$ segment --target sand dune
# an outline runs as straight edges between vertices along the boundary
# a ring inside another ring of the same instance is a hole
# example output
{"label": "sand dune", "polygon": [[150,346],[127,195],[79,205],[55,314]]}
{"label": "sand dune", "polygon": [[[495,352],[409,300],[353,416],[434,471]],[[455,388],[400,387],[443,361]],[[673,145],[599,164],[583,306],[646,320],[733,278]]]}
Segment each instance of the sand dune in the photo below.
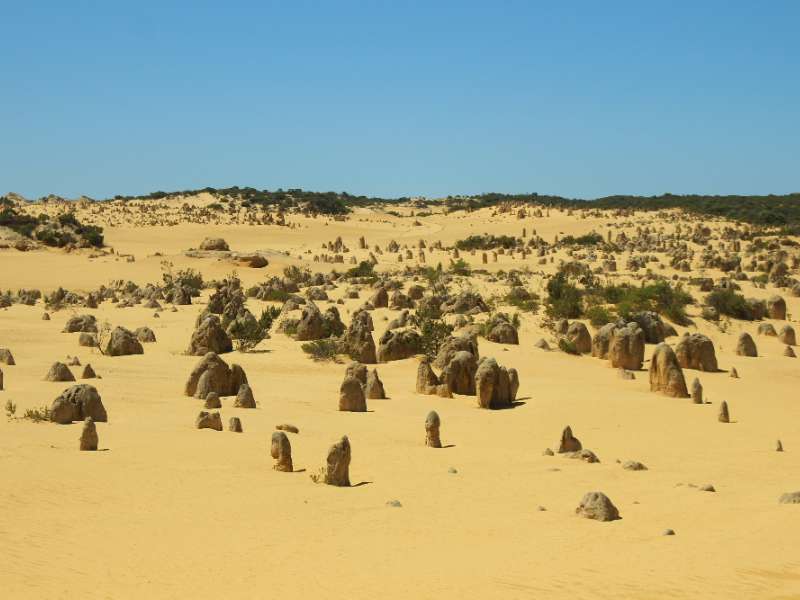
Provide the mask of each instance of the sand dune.
{"label": "sand dune", "polygon": [[[234,397],[222,398],[222,423],[234,415],[242,419],[243,434],[194,429],[194,421],[204,401],[183,396],[183,386],[198,358],[185,355],[196,319],[210,296],[208,290],[192,304],[158,313],[140,306],[118,310],[110,303],[77,311],[132,329],[148,325],[158,338],[138,356],[108,357],[78,345],[78,333],[60,333],[72,309],[51,313],[51,321],[42,321],[43,304],[0,309],[0,347],[12,349],[17,365],[5,366],[2,402],[12,398],[19,410],[49,405],[69,384],[42,381],[52,363],[76,356],[103,377],[93,381],[110,417],[97,425],[101,452],[77,452],[81,424],[59,425],[14,419],[0,421],[0,554],[5,598],[262,598],[273,594],[291,598],[534,598],[800,598],[800,555],[796,541],[800,506],[777,504],[780,495],[800,489],[796,456],[800,449],[797,390],[800,362],[783,356],[784,343],[755,334],[759,323],[733,320],[727,332],[700,318],[700,306],[687,307],[696,326],[675,330],[705,333],[713,340],[721,372],[684,371],[688,383],[699,376],[708,405],[650,393],[646,363],[633,382],[621,380],[607,361],[535,348],[538,338],[554,339],[537,315],[523,314],[518,347],[480,340],[480,352],[519,372],[518,406],[510,410],[479,410],[474,396],[439,397],[414,394],[417,358],[376,365],[389,399],[368,401],[368,413],[338,412],[337,405],[345,364],[311,362],[297,341],[275,332],[253,352],[223,355],[244,368],[259,406],[254,410],[232,408]],[[521,235],[523,227],[550,242],[567,234],[634,232],[641,221],[672,232],[675,226],[653,213],[585,218],[554,211],[548,217],[517,220],[513,212],[492,216],[492,209],[411,219],[358,210],[345,222],[286,214],[298,228],[228,223],[136,226],[136,214],[119,226],[87,203],[75,215],[105,226],[106,244],[118,254],[43,249],[27,252],[1,250],[2,288],[86,293],[120,279],[142,285],[161,282],[161,261],[200,270],[206,279],[223,279],[235,266],[215,258],[191,258],[182,254],[208,237],[222,237],[238,252],[263,251],[271,263],[263,269],[236,268],[245,288],[299,264],[321,272],[346,270],[351,256],[364,261],[370,251],[356,249],[359,236],[383,249],[377,269],[403,269],[386,248],[391,239],[411,247],[421,239],[449,246],[471,234]],[[346,433],[352,445],[351,489],[314,484],[308,477],[323,468],[328,447]],[[530,269],[527,288],[541,293],[542,278],[568,257],[564,247],[545,265],[504,255],[484,266],[479,255],[461,254],[476,269]],[[605,493],[619,509],[621,520],[603,523],[574,516],[580,497],[595,490]],[[275,472],[269,438],[279,423],[294,423],[301,432],[290,435],[295,473]],[[555,448],[565,425],[602,460],[598,465],[541,454]],[[762,299],[781,293],[795,328],[800,299],[768,285],[762,290],[742,281],[743,294]],[[323,244],[340,236],[349,249],[344,265],[312,262]],[[441,415],[442,450],[424,447],[424,420],[430,409]],[[505,289],[477,275],[453,289],[471,287],[486,298]],[[758,358],[734,354],[739,332],[748,331],[758,344]],[[366,290],[338,307],[344,323],[372,292]],[[396,312],[379,308],[372,313],[376,341]],[[426,265],[448,267],[452,253],[427,248]],[[731,424],[717,423],[716,412],[723,399],[730,406]],[[642,461],[648,471],[625,471],[617,461]],[[156,216],[180,209],[184,199],[163,203]],[[616,256],[622,281],[636,276],[624,270],[627,251]],[[250,298],[248,307],[257,315],[267,303]],[[660,274],[690,277],[667,266]],[[705,221],[715,232],[729,223]],[[713,484],[714,494],[689,485]],[[786,452],[771,450],[780,438]],[[346,288],[327,292],[338,300]],[[647,362],[656,346],[647,344]],[[399,499],[402,509],[385,506]]]}

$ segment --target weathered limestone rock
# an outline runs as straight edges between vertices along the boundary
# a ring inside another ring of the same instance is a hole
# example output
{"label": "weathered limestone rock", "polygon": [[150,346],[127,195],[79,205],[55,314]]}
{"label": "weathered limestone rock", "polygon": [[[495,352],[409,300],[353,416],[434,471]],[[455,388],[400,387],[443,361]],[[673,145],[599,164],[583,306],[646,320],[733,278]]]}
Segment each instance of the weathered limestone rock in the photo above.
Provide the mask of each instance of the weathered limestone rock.
{"label": "weathered limestone rock", "polygon": [[486,340],[500,344],[519,345],[519,338],[517,330],[511,325],[507,316],[505,313],[497,313],[492,318],[487,321],[486,328]]}
{"label": "weathered limestone rock", "polygon": [[420,363],[417,374],[416,383],[416,393],[426,395],[434,395],[438,393],[439,380],[435,374],[430,364],[424,361]]}
{"label": "weathered limestone rock", "polygon": [[153,331],[149,327],[143,326],[137,329],[135,333],[136,339],[141,342],[146,343],[156,343],[156,337]]}
{"label": "weathered limestone rock", "polygon": [[293,472],[293,465],[291,455],[291,445],[289,440],[284,431],[277,431],[273,432],[271,440],[271,454],[272,458],[278,460],[273,467],[274,470],[285,472]]}
{"label": "weathered limestone rock", "polygon": [[96,451],[98,447],[98,436],[95,423],[92,417],[86,417],[84,423],[81,436],[79,439],[80,443],[79,448],[80,451]]}
{"label": "weathered limestone rock", "polygon": [[584,353],[592,352],[592,339],[586,325],[580,322],[573,322],[569,327],[566,334],[567,340],[572,343],[575,343],[579,352]]}
{"label": "weathered limestone rock", "polygon": [[719,408],[718,413],[718,421],[722,423],[730,423],[728,407],[726,401],[722,401]]}
{"label": "weathered limestone rock", "polygon": [[81,333],[78,340],[79,346],[86,347],[94,347],[95,343],[95,339],[91,334],[87,333]]}
{"label": "weathered limestone rock", "polygon": [[66,364],[59,362],[55,362],[43,380],[52,382],[75,381],[75,377],[71,372]]}
{"label": "weathered limestone rock", "polygon": [[97,378],[96,374],[90,364],[87,364],[84,368],[81,377],[83,379]]}
{"label": "weathered limestone rock", "polygon": [[241,421],[238,417],[231,417],[229,421],[229,428],[228,428],[230,432],[235,432],[239,433],[243,432]]}
{"label": "weathered limestone rock", "polygon": [[205,399],[204,408],[211,409],[217,409],[222,407],[221,401],[218,393],[214,392],[210,392]]}
{"label": "weathered limestone rock", "polygon": [[133,332],[123,327],[116,327],[111,334],[109,343],[105,354],[112,356],[122,356],[143,354],[143,348],[141,342],[139,342]]}
{"label": "weathered limestone rock", "polygon": [[787,357],[796,357],[796,355],[792,347],[787,345],[784,350],[784,351],[783,355]]}
{"label": "weathered limestone rock", "polygon": [[643,331],[636,323],[632,323],[627,326],[614,328],[609,344],[608,355],[612,368],[622,368],[634,370],[641,369],[644,360],[645,342],[645,336]]}
{"label": "weathered limestone rock", "polygon": [[475,361],[480,360],[477,335],[464,331],[458,336],[449,338],[442,344],[433,364],[437,368],[442,369],[449,363],[457,353],[462,351],[469,352],[473,357]]}
{"label": "weathered limestone rock", "polygon": [[636,314],[634,319],[644,331],[646,343],[654,344],[658,344],[665,341],[666,337],[666,332],[664,323],[658,313],[650,311],[647,311]]}
{"label": "weathered limestone rock", "polygon": [[461,351],[456,353],[449,362],[443,369],[439,378],[440,384],[446,386],[451,394],[475,395],[477,382],[476,376],[478,369],[478,364],[472,354],[466,351]]}
{"label": "weathered limestone rock", "polygon": [[[592,347],[591,356],[604,360],[608,359],[608,354],[612,336],[614,332],[621,325],[616,323],[608,323],[600,328],[595,335],[592,341]],[[539,341],[546,343],[543,339]],[[537,344],[537,347],[542,347]]]}
{"label": "weathered limestone rock", "polygon": [[426,418],[425,424],[426,434],[425,446],[436,448],[441,448],[440,435],[440,419],[438,415],[435,411],[430,411]]}
{"label": "weathered limestone rock", "polygon": [[783,343],[791,346],[796,345],[796,339],[795,332],[792,326],[786,323],[781,329],[778,335],[778,340]]}
{"label": "weathered limestone rock", "polygon": [[774,328],[772,324],[768,323],[761,323],[758,328],[757,335],[762,335],[772,337],[777,337],[777,333]]}
{"label": "weathered limestone rock", "polygon": [[191,356],[204,356],[210,352],[217,354],[232,352],[233,346],[231,339],[220,323],[219,319],[216,315],[208,314],[206,318],[202,321],[192,335],[188,352]]}
{"label": "weathered limestone rock", "polygon": [[642,470],[648,470],[646,466],[639,462],[633,461],[627,461],[622,468],[624,469],[637,471]]}
{"label": "weathered limestone rock", "polygon": [[689,396],[683,373],[674,351],[667,344],[662,342],[656,348],[653,354],[649,373],[650,377],[650,390],[670,397],[681,398],[688,398]]}
{"label": "weathered limestone rock", "polygon": [[587,449],[582,449],[577,451],[564,453],[564,458],[566,458],[582,460],[588,463],[600,463],[599,459],[591,450]]}
{"label": "weathered limestone rock", "polygon": [[580,441],[574,437],[570,426],[566,426],[563,432],[557,449],[557,453],[563,453],[574,452],[582,450],[582,446]]}
{"label": "weathered limestone rock", "polygon": [[346,367],[345,375],[355,377],[362,385],[366,385],[367,379],[368,370],[366,366],[357,361],[351,361]]}
{"label": "weathered limestone rock", "polygon": [[355,378],[351,376],[346,376],[340,388],[339,411],[364,412],[367,410],[366,399],[360,382]]}
{"label": "weathered limestone rock", "polygon": [[16,364],[12,354],[9,349],[0,349],[0,363],[2,363],[11,366]]}
{"label": "weathered limestone rock", "polygon": [[750,334],[746,332],[742,332],[739,337],[738,343],[735,352],[739,356],[757,357],[757,348]]}
{"label": "weathered limestone rock", "polygon": [[[236,395],[242,385],[248,383],[247,378],[242,368],[235,364],[230,367],[215,353],[209,352],[196,364],[185,386],[184,395],[191,396],[201,399],[205,399],[211,391],[221,396],[227,396]],[[205,377],[202,386],[200,380]],[[209,371],[211,375],[204,375]]]}
{"label": "weathered limestone rock", "polygon": [[54,401],[50,409],[50,421],[61,424],[67,424],[73,421],[81,421],[90,416],[94,422],[107,422],[107,414],[96,388],[86,383],[69,387]]}
{"label": "weathered limestone rock", "polygon": [[584,495],[575,511],[577,516],[584,518],[597,520],[603,522],[621,519],[618,510],[612,503],[609,498],[600,492],[592,492]]}
{"label": "weathered limestone rock", "polygon": [[773,447],[773,450],[779,452],[783,452],[783,449],[782,444],[780,440],[777,440]]}
{"label": "weathered limestone rock", "polygon": [[243,384],[239,389],[235,400],[234,407],[245,408],[256,408],[256,402],[252,391],[249,385]]}
{"label": "weathered limestone rock", "polygon": [[617,371],[617,376],[624,380],[635,380],[636,378],[634,373],[621,367]]}
{"label": "weathered limestone rock", "polygon": [[200,250],[207,251],[229,251],[230,249],[228,243],[224,239],[220,238],[206,238],[200,245]]}
{"label": "weathered limestone rock", "polygon": [[494,358],[482,358],[474,375],[475,385],[475,391],[480,408],[499,409],[512,407],[515,400],[509,375],[505,367],[500,367]]}
{"label": "weathered limestone rock", "polygon": [[675,354],[679,363],[682,368],[694,369],[706,372],[718,372],[718,365],[713,342],[705,335],[698,333],[690,335],[687,332],[675,348]]}
{"label": "weathered limestone rock", "polygon": [[368,373],[364,387],[364,394],[366,399],[386,399],[384,387],[378,376],[377,370],[374,369]]}
{"label": "weathered limestone rock", "polygon": [[388,292],[383,288],[379,288],[373,296],[369,298],[368,302],[377,309],[380,308],[389,308],[389,299]]}
{"label": "weathered limestone rock", "polygon": [[338,345],[338,351],[349,356],[354,357],[360,362],[366,364],[377,364],[377,358],[375,342],[368,326],[358,320],[354,320],[347,329],[340,339]]}
{"label": "weathered limestone rock", "polygon": [[779,320],[786,320],[786,301],[779,295],[776,294],[771,296],[767,302],[767,311],[770,319]]}
{"label": "weathered limestone rock", "polygon": [[380,338],[377,350],[377,358],[378,362],[386,362],[406,359],[414,356],[419,345],[420,336],[417,332],[412,330],[398,331],[391,331],[387,330]]}
{"label": "weathered limestone rock", "polygon": [[92,315],[87,314],[79,316],[74,316],[69,319],[62,333],[73,333],[78,332],[93,333],[97,333],[96,318]]}
{"label": "weathered limestone rock", "polygon": [[351,460],[351,447],[347,436],[343,436],[341,441],[331,446],[328,452],[325,482],[330,485],[342,487],[350,486],[349,472],[349,468]]}
{"label": "weathered limestone rock", "polygon": [[778,502],[781,504],[800,504],[800,491],[792,493],[785,493],[780,497]]}
{"label": "weathered limestone rock", "polygon": [[695,379],[692,385],[691,396],[693,404],[703,404],[703,398],[702,394],[703,390],[698,378]]}
{"label": "weathered limestone rock", "polygon": [[535,347],[548,351],[550,350],[550,346],[544,338],[540,338],[534,345]]}
{"label": "weathered limestone rock", "polygon": [[196,429],[202,429],[207,428],[219,431],[223,430],[222,420],[219,412],[211,413],[201,411],[196,420]]}

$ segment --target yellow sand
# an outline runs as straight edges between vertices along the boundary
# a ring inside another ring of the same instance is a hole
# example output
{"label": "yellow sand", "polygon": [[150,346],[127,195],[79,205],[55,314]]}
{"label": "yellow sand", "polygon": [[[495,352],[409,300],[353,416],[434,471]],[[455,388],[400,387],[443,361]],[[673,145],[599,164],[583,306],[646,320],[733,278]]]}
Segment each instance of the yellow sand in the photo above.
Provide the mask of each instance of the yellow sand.
{"label": "yellow sand", "polygon": [[[224,433],[193,428],[203,401],[182,396],[183,385],[198,358],[183,355],[208,293],[193,305],[160,312],[103,303],[98,310],[77,310],[131,329],[147,324],[158,338],[141,356],[105,357],[77,345],[78,334],[60,333],[72,311],[59,311],[43,322],[43,306],[16,306],[0,311],[0,347],[12,349],[17,366],[1,365],[6,383],[0,400],[14,399],[19,418],[25,409],[49,405],[69,384],[42,381],[52,363],[76,355],[103,377],[94,381],[110,418],[97,426],[102,452],[78,452],[81,423],[65,426],[18,419],[0,421],[0,597],[12,599],[341,598],[800,598],[800,506],[777,505],[780,494],[800,490],[799,360],[782,357],[784,346],[773,338],[755,337],[757,323],[734,322],[726,334],[697,317],[699,308],[689,307],[699,330],[714,339],[722,373],[685,372],[688,385],[699,376],[708,405],[650,394],[647,371],[636,372],[636,381],[622,381],[604,360],[536,349],[535,341],[553,336],[539,326],[541,315],[524,315],[519,346],[502,346],[480,339],[480,353],[520,372],[519,405],[511,411],[478,410],[475,397],[441,398],[414,394],[417,359],[376,365],[390,399],[368,401],[369,413],[337,412],[344,364],[314,364],[300,349],[301,343],[275,333],[253,353],[224,355],[244,367],[259,406],[256,410],[232,409],[233,398],[223,398]],[[446,245],[474,233],[521,235],[523,226],[551,242],[556,234],[606,233],[614,217],[582,219],[553,211],[550,217],[522,220],[485,211],[425,217],[421,227],[409,226],[414,219],[355,213],[347,223],[286,215],[301,228],[220,224],[106,228],[106,244],[137,259],[88,258],[89,252],[1,250],[2,287],[89,292],[112,280],[160,283],[162,259],[201,270],[207,279],[224,277],[232,271],[230,263],[181,256],[207,237],[224,237],[235,251],[290,251],[290,258],[275,254],[265,269],[237,269],[246,287],[299,263],[325,273],[333,266],[309,261],[339,235],[361,261],[356,241],[363,234],[370,247],[440,241]],[[351,489],[314,485],[309,478],[324,465],[328,447],[346,433],[352,443]],[[589,491],[603,491],[618,508],[623,519],[607,524],[575,517],[579,499]],[[601,461],[600,465],[541,455],[545,447],[556,448],[561,430],[567,424]],[[269,452],[271,432],[282,422],[298,426],[300,434],[289,434],[296,473],[275,472]],[[424,419],[431,409],[440,413],[443,450],[424,447]],[[732,354],[741,330],[750,331],[759,347],[758,359]],[[502,256],[489,270],[527,267],[552,273],[556,267]],[[373,312],[376,342],[395,312],[383,309]],[[487,297],[505,289],[475,276],[474,286]],[[715,413],[722,399],[729,403],[732,424],[718,424]],[[767,299],[776,289],[759,290],[742,281],[744,295]],[[448,253],[427,250],[427,263],[449,265]],[[643,462],[649,471],[627,472],[614,460]],[[800,300],[783,291],[792,321],[800,311]],[[339,307],[343,320],[372,293]],[[243,434],[226,431],[231,415],[242,418]],[[706,493],[677,483],[712,484],[717,493]],[[379,268],[398,268],[394,255],[382,254]],[[247,305],[258,315],[264,303],[251,299]],[[615,221],[650,221],[652,213]],[[465,258],[480,269],[480,253]],[[619,253],[616,264],[623,270],[627,253]],[[771,451],[779,437],[786,452]],[[528,287],[536,291],[541,278],[535,275]],[[338,299],[345,287],[328,293]],[[399,499],[402,509],[385,506]],[[727,375],[736,366],[740,379]]]}

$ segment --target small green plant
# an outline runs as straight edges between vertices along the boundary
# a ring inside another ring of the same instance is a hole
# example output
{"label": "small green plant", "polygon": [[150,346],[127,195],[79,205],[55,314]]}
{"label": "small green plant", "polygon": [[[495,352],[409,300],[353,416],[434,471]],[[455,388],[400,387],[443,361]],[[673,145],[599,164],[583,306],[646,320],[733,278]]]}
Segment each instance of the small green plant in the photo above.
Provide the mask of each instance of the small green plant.
{"label": "small green plant", "polygon": [[41,409],[26,409],[24,414],[23,419],[28,419],[34,422],[39,422],[48,421],[50,417],[50,413],[49,409],[44,405]]}
{"label": "small green plant", "polygon": [[706,298],[706,305],[715,308],[719,314],[743,320],[751,320],[752,308],[743,295],[737,293],[730,289],[714,289]]}
{"label": "small green plant", "polygon": [[256,321],[249,320],[243,321],[237,321],[231,328],[230,334],[236,350],[244,353],[252,350],[259,345],[264,338],[264,334],[269,331],[274,321],[279,316],[280,310],[276,307],[272,306],[262,311],[260,318]]}
{"label": "small green plant", "polygon": [[6,414],[7,418],[12,419],[10,418],[15,418],[16,411],[17,409],[17,405],[13,403],[11,399],[8,399],[5,406]]}
{"label": "small green plant", "polygon": [[295,265],[284,267],[283,273],[284,278],[296,283],[303,283],[308,281],[311,277],[311,270],[307,267],[299,267]]}
{"label": "small green plant", "polygon": [[546,288],[548,295],[545,301],[547,307],[545,311],[548,315],[554,318],[579,318],[583,311],[582,306],[581,293],[575,284],[569,281],[569,277],[567,271],[560,271],[548,281]]}
{"label": "small green plant", "polygon": [[519,330],[521,326],[521,320],[520,313],[516,312],[511,316],[510,323],[514,329]]}
{"label": "small green plant", "polygon": [[354,267],[345,272],[345,276],[352,278],[353,277],[372,277],[375,275],[374,270],[374,264],[370,261],[361,261],[357,267]]}
{"label": "small green plant", "polygon": [[558,345],[561,351],[571,355],[580,356],[580,353],[577,344],[569,341],[565,338],[558,338]]}
{"label": "small green plant", "polygon": [[413,338],[415,352],[426,356],[430,360],[434,359],[438,353],[440,348],[451,335],[455,327],[446,323],[443,312],[430,306],[425,306],[417,310],[416,314],[411,316],[409,320],[411,326],[417,329],[420,334],[419,338]]}
{"label": "small green plant", "polygon": [[279,302],[284,303],[290,298],[292,294],[282,290],[273,289],[265,295],[264,300],[266,301]]}
{"label": "small green plant", "polygon": [[593,306],[587,310],[586,315],[593,327],[598,328],[615,321],[616,319],[613,311],[602,306]]}
{"label": "small green plant", "polygon": [[387,214],[397,217],[402,217],[402,215],[396,211],[387,211],[386,215]]}
{"label": "small green plant", "polygon": [[467,262],[462,259],[457,260],[450,266],[450,270],[454,273],[452,274],[468,277],[471,273],[471,268],[468,262]]}
{"label": "small green plant", "polygon": [[311,341],[302,345],[301,349],[312,359],[316,362],[336,361],[338,340],[334,338],[326,338]]}
{"label": "small green plant", "polygon": [[161,262],[162,276],[165,285],[165,289],[168,290],[177,285],[190,288],[192,297],[199,297],[204,283],[202,274],[190,268],[181,270],[173,271],[174,264],[166,260]]}
{"label": "small green plant", "polygon": [[319,473],[315,474],[310,474],[310,478],[314,484],[323,484],[327,485],[330,483],[328,479],[326,469],[320,467]]}

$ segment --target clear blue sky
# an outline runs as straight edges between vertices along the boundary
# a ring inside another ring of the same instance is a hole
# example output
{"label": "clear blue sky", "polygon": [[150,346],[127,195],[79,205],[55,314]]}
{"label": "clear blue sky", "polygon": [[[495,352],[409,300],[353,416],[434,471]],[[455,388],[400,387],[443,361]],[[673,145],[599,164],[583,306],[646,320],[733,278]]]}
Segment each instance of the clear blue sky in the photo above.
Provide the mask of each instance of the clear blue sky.
{"label": "clear blue sky", "polygon": [[211,187],[298,188],[386,197],[535,192],[587,198],[618,194],[780,194],[800,191],[800,1],[609,1],[475,2],[135,1],[3,1],[0,7],[0,193],[14,191],[32,199],[45,195],[105,197]]}

